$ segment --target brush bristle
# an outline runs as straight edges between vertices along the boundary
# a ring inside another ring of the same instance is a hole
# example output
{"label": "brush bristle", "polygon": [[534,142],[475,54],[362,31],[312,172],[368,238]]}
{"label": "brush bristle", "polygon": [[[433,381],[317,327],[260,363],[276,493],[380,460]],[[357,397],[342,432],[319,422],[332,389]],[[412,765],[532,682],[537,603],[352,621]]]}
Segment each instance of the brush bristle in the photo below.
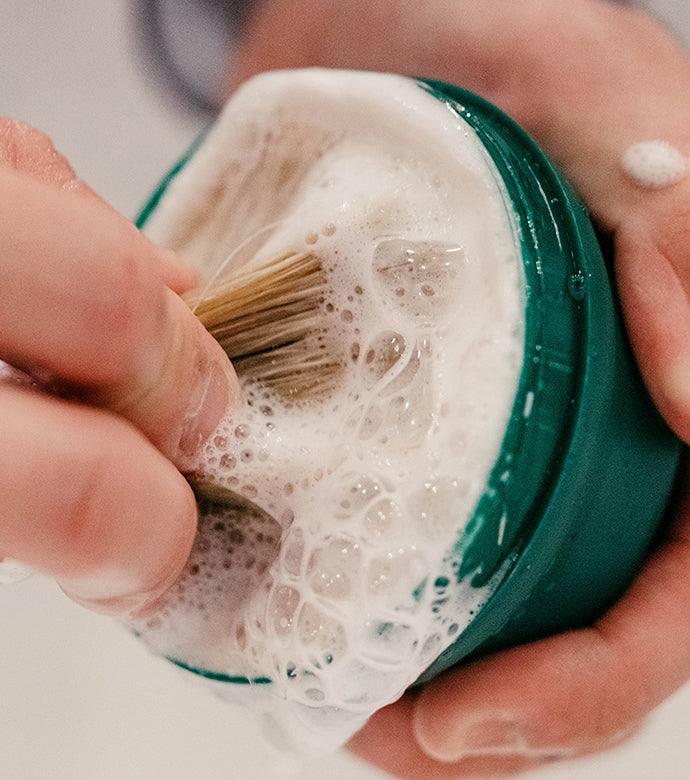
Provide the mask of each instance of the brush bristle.
{"label": "brush bristle", "polygon": [[258,266],[236,272],[211,285],[200,294],[187,296],[187,302],[210,333],[217,339],[232,361],[239,375],[256,381],[280,396],[297,399],[327,394],[335,387],[342,365],[329,348],[323,310],[328,278],[319,258],[310,253],[290,253]]}

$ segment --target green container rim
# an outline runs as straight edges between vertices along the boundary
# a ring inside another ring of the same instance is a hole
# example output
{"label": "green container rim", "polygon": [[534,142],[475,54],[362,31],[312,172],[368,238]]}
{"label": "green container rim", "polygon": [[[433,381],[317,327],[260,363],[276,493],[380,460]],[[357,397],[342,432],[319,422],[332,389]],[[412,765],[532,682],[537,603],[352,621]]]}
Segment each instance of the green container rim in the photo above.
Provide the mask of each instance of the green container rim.
{"label": "green container rim", "polygon": [[466,90],[430,80],[421,84],[474,129],[496,169],[513,213],[524,268],[526,302],[524,359],[519,384],[501,450],[473,517],[460,537],[451,554],[462,561],[457,570],[458,580],[472,574],[472,583],[478,587],[488,584],[501,568],[504,575],[540,520],[542,510],[553,489],[551,475],[561,470],[577,423],[578,405],[587,369],[592,310],[611,307],[609,288],[598,279],[592,284],[591,257],[601,261],[601,253],[584,207],[527,134],[496,107]]}
{"label": "green container rim", "polygon": [[[500,454],[474,516],[454,550],[460,579],[474,572],[472,583],[480,586],[494,579],[489,597],[459,637],[419,679],[423,681],[465,658],[584,625],[603,612],[629,583],[659,525],[674,482],[681,446],[650,402],[628,347],[603,252],[583,203],[524,130],[491,103],[463,89],[435,81],[423,81],[424,86],[473,127],[498,170],[517,218],[526,279],[526,314],[525,359],[514,406]],[[615,517],[607,530],[607,512]]]}

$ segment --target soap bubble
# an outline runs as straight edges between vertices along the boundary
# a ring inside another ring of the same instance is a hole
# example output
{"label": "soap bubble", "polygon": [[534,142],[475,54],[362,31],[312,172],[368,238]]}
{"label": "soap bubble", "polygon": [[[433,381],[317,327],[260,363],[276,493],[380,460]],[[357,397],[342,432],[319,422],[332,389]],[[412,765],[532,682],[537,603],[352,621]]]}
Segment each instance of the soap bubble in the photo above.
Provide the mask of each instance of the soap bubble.
{"label": "soap bubble", "polygon": [[383,302],[418,323],[438,325],[448,316],[457,301],[456,282],[466,262],[465,249],[456,245],[442,242],[414,241],[390,237],[379,242],[374,251],[373,262],[375,286]]}

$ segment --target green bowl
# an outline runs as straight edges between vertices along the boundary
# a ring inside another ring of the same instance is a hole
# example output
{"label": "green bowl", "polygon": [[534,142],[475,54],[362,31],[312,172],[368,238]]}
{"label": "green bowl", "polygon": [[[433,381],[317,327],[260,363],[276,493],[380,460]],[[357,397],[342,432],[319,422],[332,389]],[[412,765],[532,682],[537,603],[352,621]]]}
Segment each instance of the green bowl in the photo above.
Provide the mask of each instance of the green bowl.
{"label": "green bowl", "polygon": [[[590,623],[615,601],[633,577],[661,522],[674,482],[681,446],[650,402],[632,358],[601,249],[584,206],[526,133],[490,103],[462,89],[431,80],[419,84],[473,127],[499,172],[516,217],[517,240],[521,244],[526,284],[526,341],[521,380],[501,451],[470,524],[458,531],[457,542],[448,553],[458,580],[472,575],[473,586],[492,584],[491,594],[456,641],[420,677],[421,682],[466,658]],[[137,225],[143,227],[170,183],[194,152],[197,143],[167,176],[140,215]],[[190,669],[216,681],[236,683],[249,680]]]}

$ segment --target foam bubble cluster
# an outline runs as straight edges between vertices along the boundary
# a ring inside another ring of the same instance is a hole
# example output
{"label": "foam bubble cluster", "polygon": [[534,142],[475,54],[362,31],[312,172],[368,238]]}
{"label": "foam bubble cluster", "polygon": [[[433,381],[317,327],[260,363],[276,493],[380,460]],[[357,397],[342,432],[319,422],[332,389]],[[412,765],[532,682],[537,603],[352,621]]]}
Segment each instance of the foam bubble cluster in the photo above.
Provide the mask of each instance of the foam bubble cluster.
{"label": "foam bubble cluster", "polygon": [[[312,752],[333,747],[348,738],[375,710],[397,698],[458,636],[489,593],[458,577],[460,559],[452,552],[484,491],[510,415],[522,362],[524,306],[520,260],[513,238],[511,214],[494,171],[479,142],[462,119],[410,80],[383,75],[311,71],[263,75],[234,98],[214,132],[168,193],[151,223],[150,234],[195,258],[211,272],[227,257],[229,237],[238,245],[262,230],[250,263],[257,265],[280,250],[309,251],[321,260],[328,278],[315,325],[327,335],[323,344],[341,368],[339,385],[324,398],[284,396],[245,376],[246,410],[222,421],[200,456],[194,480],[222,493],[223,502],[201,501],[199,532],[187,567],[164,611],[135,627],[155,650],[199,671],[252,683],[249,687],[224,683],[223,692],[271,714],[299,747]],[[254,198],[250,217],[239,226],[233,205]]]}
{"label": "foam bubble cluster", "polygon": [[665,187],[677,183],[687,175],[688,165],[686,158],[680,151],[666,142],[658,141],[648,141],[635,144],[626,150],[623,159],[623,168],[627,175],[641,186],[653,189]]}

